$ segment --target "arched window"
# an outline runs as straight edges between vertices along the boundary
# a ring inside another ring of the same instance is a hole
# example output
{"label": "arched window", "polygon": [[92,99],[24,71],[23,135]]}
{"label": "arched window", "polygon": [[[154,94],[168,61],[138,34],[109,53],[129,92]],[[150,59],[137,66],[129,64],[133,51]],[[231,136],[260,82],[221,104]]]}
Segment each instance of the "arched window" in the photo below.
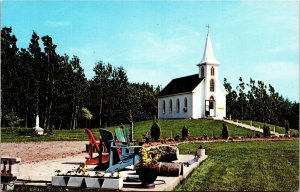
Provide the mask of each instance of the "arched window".
{"label": "arched window", "polygon": [[215,74],[215,72],[214,67],[211,67],[211,76],[214,76]]}
{"label": "arched window", "polygon": [[169,105],[169,112],[172,113],[172,100],[170,98]]}
{"label": "arched window", "polygon": [[187,112],[188,106],[188,102],[186,97],[185,96],[184,103],[184,112]]}
{"label": "arched window", "polygon": [[214,79],[211,79],[210,82],[210,91],[213,92],[214,92],[215,82],[214,84]]}
{"label": "arched window", "polygon": [[163,100],[162,113],[165,113],[166,105],[165,100]]}
{"label": "arched window", "polygon": [[178,114],[180,111],[180,103],[179,99],[177,99],[176,104],[176,110]]}
{"label": "arched window", "polygon": [[204,67],[202,65],[201,70],[201,77],[204,77]]}

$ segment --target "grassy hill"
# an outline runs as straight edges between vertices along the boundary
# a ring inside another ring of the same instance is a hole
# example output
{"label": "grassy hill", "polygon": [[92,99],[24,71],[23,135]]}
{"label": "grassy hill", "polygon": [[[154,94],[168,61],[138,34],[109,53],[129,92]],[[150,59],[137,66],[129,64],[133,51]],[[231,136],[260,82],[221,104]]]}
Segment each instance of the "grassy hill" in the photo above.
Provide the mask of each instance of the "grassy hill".
{"label": "grassy hill", "polygon": [[[161,128],[161,137],[168,138],[172,138],[178,135],[181,137],[181,130],[184,125],[188,127],[190,136],[199,137],[203,137],[206,133],[209,137],[213,137],[217,138],[221,136],[222,127],[223,121],[202,119],[193,120],[187,119],[159,119],[158,122]],[[6,142],[47,141],[83,141],[88,140],[88,137],[84,130],[85,129],[67,130],[53,130],[54,134],[49,136],[38,136],[34,137],[18,136],[17,129],[12,130],[8,128],[9,129],[2,129],[1,134],[1,142]],[[147,131],[150,135],[150,130],[153,123],[153,120],[143,121],[134,123],[134,140],[142,139],[143,135]],[[254,136],[256,132],[230,124],[226,123],[230,136],[233,137],[242,136],[240,137]],[[95,127],[92,131],[97,139],[99,137],[99,129]],[[276,126],[276,130],[280,133],[284,133],[284,128],[282,127]],[[254,122],[253,121],[253,125],[258,127],[259,125],[262,127],[264,123]],[[105,128],[111,131],[120,126],[114,126]],[[291,135],[299,132],[291,129],[291,130]],[[125,124],[125,128],[129,131],[129,124]],[[250,124],[250,121],[243,121],[243,123]],[[273,130],[274,125],[267,125]]]}
{"label": "grassy hill", "polygon": [[[221,121],[202,119],[193,120],[187,119],[159,119],[158,122],[161,128],[161,135],[164,137],[174,137],[178,134],[181,138],[181,131],[183,126],[186,125],[189,130],[189,135],[197,137],[201,137],[205,134],[211,137],[220,137],[221,135],[223,121]],[[135,131],[134,135],[135,139],[143,138],[141,137],[147,130],[150,134],[150,131],[153,121],[144,121],[142,122],[138,122],[134,124],[134,131]],[[225,123],[228,127],[229,135],[232,137],[241,136],[254,135],[254,132],[231,124]]]}
{"label": "grassy hill", "polygon": [[[205,134],[211,137],[220,137],[222,129],[222,121],[218,121],[202,119],[197,120],[179,119],[175,119],[171,120],[157,120],[161,128],[161,136],[167,138],[175,137],[177,135],[181,136],[181,131],[183,126],[185,125],[188,127],[190,136],[200,137]],[[36,136],[34,137],[18,136],[17,129],[12,130],[7,129],[1,131],[1,142],[13,142],[36,141],[81,141],[88,140],[88,136],[83,129],[69,130],[53,130],[54,134],[49,136]],[[138,122],[134,123],[134,136],[135,140],[141,139],[143,134],[148,131],[150,135],[150,129],[154,121],[151,120],[147,121]],[[226,123],[231,137],[240,136],[246,136],[251,135],[252,137],[255,133],[252,131]],[[95,127],[92,131],[97,139],[99,137],[99,129]],[[111,131],[120,126],[118,126],[104,128]],[[129,132],[129,124],[124,125]]]}

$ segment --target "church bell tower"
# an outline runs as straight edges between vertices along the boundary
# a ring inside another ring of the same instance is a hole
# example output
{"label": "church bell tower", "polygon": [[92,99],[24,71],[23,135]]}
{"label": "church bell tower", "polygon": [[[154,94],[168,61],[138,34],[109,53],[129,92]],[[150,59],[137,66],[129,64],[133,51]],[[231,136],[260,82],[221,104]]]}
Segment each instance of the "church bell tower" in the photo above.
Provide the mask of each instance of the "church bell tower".
{"label": "church bell tower", "polygon": [[204,89],[205,109],[205,116],[210,116],[215,117],[216,115],[216,108],[218,100],[217,98],[218,92],[217,94],[218,76],[218,71],[219,61],[215,58],[213,50],[210,36],[209,31],[210,26],[208,24],[207,26],[208,30],[203,56],[201,62],[197,65],[199,68],[199,78],[203,78],[205,90]]}

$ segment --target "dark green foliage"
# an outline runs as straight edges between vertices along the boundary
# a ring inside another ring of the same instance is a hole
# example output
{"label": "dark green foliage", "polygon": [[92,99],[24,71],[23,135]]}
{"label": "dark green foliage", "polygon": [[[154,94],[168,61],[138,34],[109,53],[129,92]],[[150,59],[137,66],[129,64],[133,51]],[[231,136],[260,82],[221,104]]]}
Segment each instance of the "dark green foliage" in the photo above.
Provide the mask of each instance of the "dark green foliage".
{"label": "dark green foliage", "polygon": [[189,131],[187,127],[186,126],[185,124],[182,129],[182,140],[185,140],[189,135]]}
{"label": "dark green foliage", "polygon": [[[93,90],[95,94],[91,99],[91,111],[95,114],[94,119],[94,126],[102,127],[106,125],[108,126],[116,124],[140,121],[141,120],[150,120],[157,112],[157,100],[156,96],[159,91],[159,87],[155,88],[147,83],[138,84],[134,83],[129,83],[127,77],[125,70],[121,67],[116,68],[109,63],[105,63],[101,61],[95,65],[94,71],[96,75],[91,82],[91,90]],[[128,118],[128,114],[130,111],[130,118]]]}
{"label": "dark green foliage", "polygon": [[287,120],[285,123],[285,133],[286,135],[290,135],[290,130],[289,123]]}
{"label": "dark green foliage", "polygon": [[[128,123],[128,112],[132,111],[132,121],[149,120],[157,111],[157,95],[161,87],[154,87],[146,83],[139,84],[133,83],[129,83],[125,69],[121,67],[114,67],[99,60],[94,69],[95,75],[90,81],[86,77],[79,58],[76,55],[71,58],[67,55],[59,55],[54,40],[48,35],[41,37],[35,32],[32,33],[28,48],[21,48],[21,51],[17,46],[17,38],[12,33],[12,29],[5,27],[1,29],[1,75],[2,101],[1,103],[2,115],[1,127],[11,126],[12,121],[10,121],[7,115],[14,113],[21,121],[13,126],[32,127],[35,125],[35,118],[38,113],[40,120],[40,125],[45,131],[55,129],[73,129],[86,126],[93,127],[100,127]],[[87,122],[87,118],[82,118],[81,108],[88,108],[93,118]]]}
{"label": "dark green foliage", "polygon": [[35,129],[33,128],[19,128],[17,132],[19,136],[31,136],[35,135]]}
{"label": "dark green foliage", "polygon": [[10,113],[9,113],[4,116],[4,118],[8,123],[8,125],[12,128],[14,128],[20,125],[20,124],[23,120],[24,119],[20,119],[17,115],[16,117],[16,113],[14,112]]}
{"label": "dark green foliage", "polygon": [[154,141],[158,141],[160,137],[161,131],[160,127],[158,123],[158,122],[155,121],[152,126],[151,129],[151,137]]}
{"label": "dark green foliage", "polygon": [[222,137],[223,139],[227,139],[229,136],[227,125],[223,123],[222,128]]}
{"label": "dark green foliage", "polygon": [[227,113],[227,117],[231,117],[232,119],[247,120],[252,120],[254,121],[272,124],[280,126],[285,126],[286,122],[288,122],[291,128],[298,130],[299,128],[299,103],[290,101],[279,94],[271,84],[267,85],[262,81],[256,81],[251,78],[249,83],[245,83],[241,77],[239,79],[239,84],[236,88],[236,90],[233,89],[231,85],[225,77],[224,82],[224,87],[228,93],[226,97]]}
{"label": "dark green foliage", "polygon": [[268,138],[272,135],[271,134],[269,126],[265,126],[264,124],[263,129],[263,136],[266,138]]}
{"label": "dark green foliage", "polygon": [[255,137],[257,138],[261,138],[262,136],[263,135],[259,132],[255,132]]}

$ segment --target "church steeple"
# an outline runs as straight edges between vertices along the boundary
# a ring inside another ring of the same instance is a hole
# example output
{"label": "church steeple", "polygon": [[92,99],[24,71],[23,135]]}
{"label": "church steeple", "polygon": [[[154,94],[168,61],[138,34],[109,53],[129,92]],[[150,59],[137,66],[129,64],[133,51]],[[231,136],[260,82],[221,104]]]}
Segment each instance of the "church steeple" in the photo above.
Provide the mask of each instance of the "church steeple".
{"label": "church steeple", "polygon": [[215,58],[212,46],[211,39],[209,33],[209,25],[207,25],[208,29],[207,37],[206,40],[205,47],[202,59],[201,62],[197,65],[210,64],[216,65],[220,64],[219,61]]}

